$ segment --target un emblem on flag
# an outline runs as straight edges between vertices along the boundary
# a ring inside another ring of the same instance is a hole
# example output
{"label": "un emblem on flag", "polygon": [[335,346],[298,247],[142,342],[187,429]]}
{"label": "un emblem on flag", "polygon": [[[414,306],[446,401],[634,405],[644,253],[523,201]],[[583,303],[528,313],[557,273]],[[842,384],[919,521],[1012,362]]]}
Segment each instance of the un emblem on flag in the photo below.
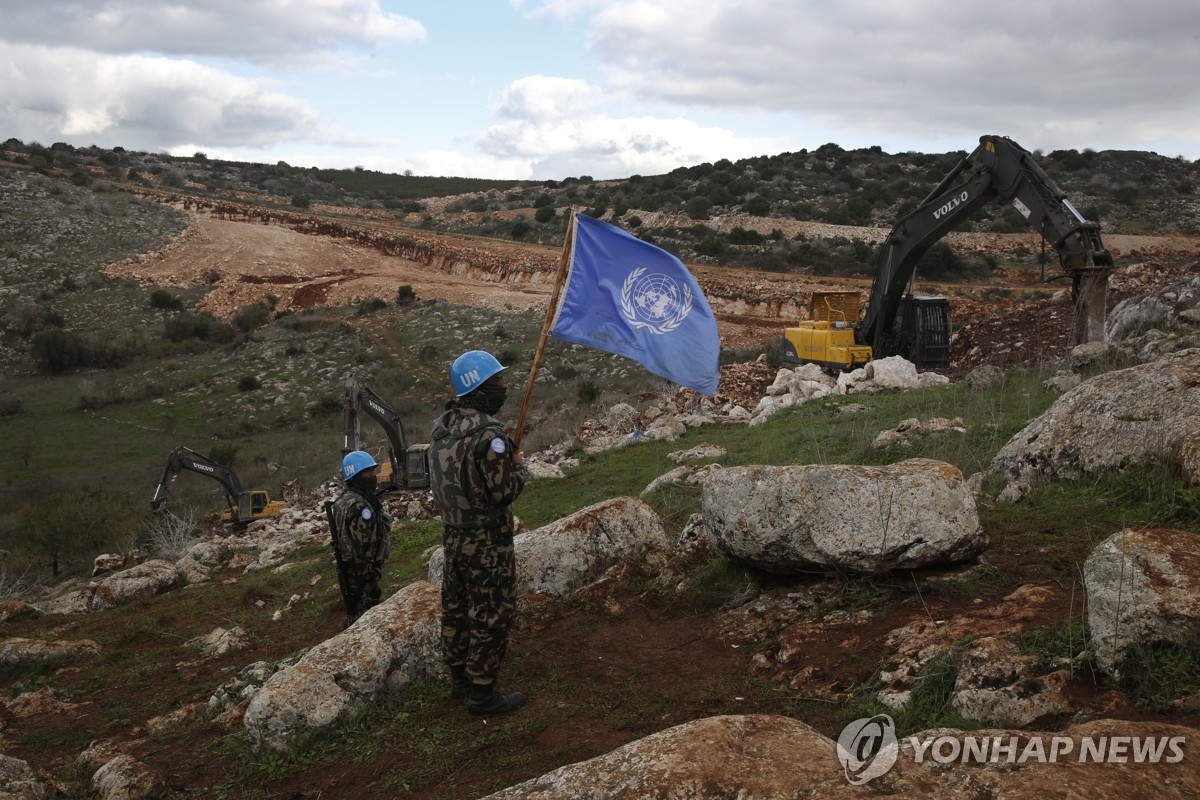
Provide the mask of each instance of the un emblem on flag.
{"label": "un emblem on flag", "polygon": [[632,271],[624,282],[621,295],[622,312],[627,321],[636,328],[643,328],[655,334],[669,333],[679,326],[692,310],[693,297],[689,286],[681,286],[670,276],[660,273],[645,274],[647,268],[639,267]]}

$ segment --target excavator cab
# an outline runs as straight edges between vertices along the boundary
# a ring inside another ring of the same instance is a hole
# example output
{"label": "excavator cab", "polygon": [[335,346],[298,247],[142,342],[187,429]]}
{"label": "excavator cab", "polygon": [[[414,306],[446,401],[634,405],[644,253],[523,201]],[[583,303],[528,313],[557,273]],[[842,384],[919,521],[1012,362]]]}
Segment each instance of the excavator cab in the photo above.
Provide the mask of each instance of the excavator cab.
{"label": "excavator cab", "polygon": [[950,363],[950,338],[951,334],[950,305],[947,298],[936,296],[918,296],[909,294],[902,301],[893,330],[892,348],[885,343],[878,348],[881,355],[899,355],[920,368],[948,368]]}

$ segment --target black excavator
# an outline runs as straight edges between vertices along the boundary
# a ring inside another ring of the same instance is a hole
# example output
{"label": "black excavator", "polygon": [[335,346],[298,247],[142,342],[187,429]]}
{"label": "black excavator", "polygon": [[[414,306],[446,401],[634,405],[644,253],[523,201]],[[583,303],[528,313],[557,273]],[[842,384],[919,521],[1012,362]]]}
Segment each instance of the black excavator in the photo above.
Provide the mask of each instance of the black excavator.
{"label": "black excavator", "polygon": [[388,440],[388,460],[380,462],[378,490],[385,492],[403,489],[423,489],[430,485],[428,461],[429,444],[407,445],[404,429],[398,414],[378,393],[352,377],[346,380],[344,395],[344,434],[343,455],[352,451],[362,449],[361,419],[364,414],[374,419],[383,429]]}
{"label": "black excavator", "polygon": [[814,295],[811,318],[783,332],[783,361],[794,364],[815,363],[830,369],[851,370],[877,358],[900,355],[920,368],[944,368],[950,366],[950,302],[944,297],[914,296],[912,289],[918,260],[929,248],[977,210],[994,200],[1010,203],[1056,252],[1063,272],[1072,279],[1076,311],[1075,344],[1098,340],[1103,334],[1108,279],[1114,267],[1113,256],[1102,244],[1099,224],[1085,219],[1027,151],[1006,136],[984,135],[978,147],[949,172],[916,209],[900,220],[887,236],[880,249],[869,302],[860,321],[857,310],[857,291],[850,305],[837,292]]}
{"label": "black excavator", "polygon": [[255,520],[278,516],[287,505],[283,500],[271,500],[268,491],[260,489],[245,490],[236,474],[231,468],[218,464],[200,453],[181,445],[173,449],[168,456],[163,473],[150,503],[153,510],[160,511],[164,509],[167,495],[182,470],[192,471],[216,480],[225,491],[228,507],[220,517],[221,521],[244,525]]}

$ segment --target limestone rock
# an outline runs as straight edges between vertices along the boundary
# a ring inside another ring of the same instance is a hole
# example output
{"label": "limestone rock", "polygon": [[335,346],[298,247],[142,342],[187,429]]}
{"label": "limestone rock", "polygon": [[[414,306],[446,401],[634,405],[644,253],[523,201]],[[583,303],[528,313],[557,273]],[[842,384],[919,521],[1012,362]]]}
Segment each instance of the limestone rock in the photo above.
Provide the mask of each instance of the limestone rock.
{"label": "limestone rock", "polygon": [[98,583],[94,583],[82,589],[51,601],[42,608],[45,612],[61,614],[90,613],[125,605],[141,598],[161,594],[178,584],[179,577],[173,564],[167,561],[155,559],[108,576]]}
{"label": "limestone rock", "polygon": [[[639,499],[619,497],[596,504],[536,530],[514,536],[519,595],[542,593],[565,596],[595,579],[617,561],[649,553],[665,553],[670,546],[663,525],[651,508]],[[428,571],[429,582],[440,585],[442,577],[443,553],[439,548],[431,556]]]}
{"label": "limestone rock", "polygon": [[165,783],[162,777],[131,755],[121,753],[96,771],[91,780],[94,796],[99,800],[142,800],[165,788]]}
{"label": "limestone rock", "polygon": [[1138,466],[1151,459],[1181,464],[1185,479],[1194,484],[1200,480],[1200,372],[1200,350],[1188,350],[1158,361],[1098,375],[1058,398],[1044,414],[1021,430],[1000,450],[981,477],[1001,477],[1011,489],[1004,496],[1019,500],[1035,482],[1051,479],[1074,480],[1112,470]]}
{"label": "limestone rock", "polygon": [[798,792],[801,787],[815,787],[842,777],[834,755],[834,743],[802,722],[777,715],[714,716],[680,725],[630,743],[602,756],[564,767],[489,796],[489,800],[579,800],[597,798],[613,800],[647,800],[731,798],[742,800],[815,796]]}
{"label": "limestone rock", "polygon": [[231,629],[217,628],[204,637],[198,637],[185,643],[186,645],[198,648],[207,657],[215,657],[223,655],[232,650],[243,650],[249,645],[249,637],[245,630],[239,626],[235,626]]}
{"label": "limestone rock", "polygon": [[962,561],[980,554],[987,544],[973,499],[959,471],[953,465],[926,459],[914,459],[879,467],[848,465],[742,466],[712,472],[702,485],[702,512],[719,550],[729,558],[767,571],[786,574],[820,568],[871,574]]}
{"label": "limestone rock", "polygon": [[45,641],[21,638],[11,638],[0,642],[0,663],[11,664],[55,661],[68,658],[74,659],[99,653],[101,648],[93,640],[70,640]]}
{"label": "limestone rock", "polygon": [[1111,536],[1095,548],[1084,563],[1084,577],[1088,600],[1088,616],[1095,659],[1100,668],[1115,674],[1129,649],[1143,645],[1172,642],[1189,648],[1200,639],[1200,534],[1188,531],[1164,529],[1134,530],[1126,529]]}
{"label": "limestone rock", "polygon": [[0,800],[43,800],[49,796],[47,788],[38,778],[34,771],[27,762],[4,754],[0,754]]}
{"label": "limestone rock", "polygon": [[972,390],[985,391],[997,389],[1003,386],[1005,378],[1004,373],[1000,368],[993,365],[982,365],[975,368],[968,373],[964,380]]}
{"label": "limestone rock", "polygon": [[904,420],[894,429],[882,432],[876,436],[872,443],[872,448],[878,449],[895,445],[908,446],[914,440],[930,436],[940,435],[948,433],[965,434],[967,430],[961,417],[949,419],[939,417],[923,422],[915,418]]}
{"label": "limestone rock", "polygon": [[416,678],[440,673],[440,590],[428,583],[415,581],[364,614],[351,628],[309,650],[296,664],[273,674],[248,704],[243,721],[251,746],[257,751],[282,751],[352,715],[385,689],[395,691],[405,688]]}
{"label": "limestone rock", "polygon": [[[1050,733],[992,729],[965,732],[940,728],[903,737],[895,751],[895,763],[864,785],[851,785],[851,771],[840,763],[837,744],[796,719],[766,715],[708,717],[664,730],[589,760],[569,765],[487,796],[487,800],[689,800],[773,800],[811,798],[838,800],[880,796],[911,798],[932,797],[948,800],[978,800],[982,798],[1036,798],[1151,797],[1174,800],[1193,797],[1200,780],[1200,761],[1186,750],[1196,729],[1165,723],[1101,720]],[[1085,741],[1106,746],[1115,737],[1126,737],[1116,764],[1079,756]],[[1136,759],[1131,751],[1133,740],[1161,742],[1160,759]],[[990,756],[978,761],[946,756],[967,752],[969,743],[985,743]],[[1051,761],[1048,756],[1056,742],[1064,754]],[[991,758],[991,743],[1005,747]],[[1169,763],[1178,751],[1184,757]]]}

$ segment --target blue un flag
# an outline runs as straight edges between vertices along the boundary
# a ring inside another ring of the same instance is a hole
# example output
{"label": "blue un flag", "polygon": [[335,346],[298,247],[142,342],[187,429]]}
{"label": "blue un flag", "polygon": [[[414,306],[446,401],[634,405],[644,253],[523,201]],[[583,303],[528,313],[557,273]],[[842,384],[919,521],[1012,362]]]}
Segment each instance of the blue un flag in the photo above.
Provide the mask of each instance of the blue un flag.
{"label": "blue un flag", "polygon": [[620,228],[585,215],[576,214],[565,288],[549,334],[556,338],[600,349],[636,360],[652,373],[711,397],[718,387],[719,340],[716,320],[696,280],[680,260],[667,251],[639,239]]}

